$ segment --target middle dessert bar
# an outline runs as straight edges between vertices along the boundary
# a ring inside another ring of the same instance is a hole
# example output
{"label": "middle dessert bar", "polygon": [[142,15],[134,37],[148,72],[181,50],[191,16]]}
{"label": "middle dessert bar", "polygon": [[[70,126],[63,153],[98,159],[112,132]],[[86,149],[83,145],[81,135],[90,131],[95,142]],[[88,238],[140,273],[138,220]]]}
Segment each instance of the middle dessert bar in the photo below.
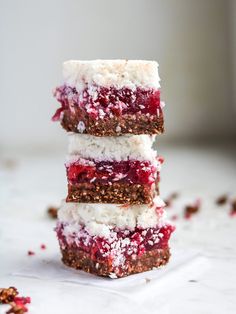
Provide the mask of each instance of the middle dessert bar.
{"label": "middle dessert bar", "polygon": [[158,158],[156,151],[151,148],[154,140],[154,136],[144,135],[128,135],[120,137],[106,137],[104,138],[87,135],[71,134],[69,137],[69,156],[66,164],[68,184],[68,191],[66,202],[104,203],[109,203],[122,204],[126,203],[133,204],[147,204],[152,202],[153,198],[158,191],[159,172],[161,165],[161,159]]}

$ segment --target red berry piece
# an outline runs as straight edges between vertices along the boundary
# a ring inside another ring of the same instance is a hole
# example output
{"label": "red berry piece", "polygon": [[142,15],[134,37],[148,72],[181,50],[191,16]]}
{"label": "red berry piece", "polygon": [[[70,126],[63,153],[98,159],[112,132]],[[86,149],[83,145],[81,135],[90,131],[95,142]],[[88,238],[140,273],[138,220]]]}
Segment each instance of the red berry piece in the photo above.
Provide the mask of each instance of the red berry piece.
{"label": "red berry piece", "polygon": [[41,244],[40,248],[43,250],[47,249],[46,248],[46,245],[45,244]]}
{"label": "red berry piece", "polygon": [[35,252],[34,252],[30,250],[28,252],[28,256],[31,256],[35,255]]}

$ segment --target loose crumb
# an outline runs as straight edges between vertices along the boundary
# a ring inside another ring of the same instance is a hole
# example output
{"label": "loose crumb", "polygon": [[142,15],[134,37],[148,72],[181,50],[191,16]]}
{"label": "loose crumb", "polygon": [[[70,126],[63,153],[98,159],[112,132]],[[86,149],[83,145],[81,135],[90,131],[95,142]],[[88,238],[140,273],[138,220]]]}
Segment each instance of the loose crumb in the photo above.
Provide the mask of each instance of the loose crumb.
{"label": "loose crumb", "polygon": [[184,214],[184,218],[186,219],[190,219],[192,217],[192,213],[186,212]]}
{"label": "loose crumb", "polygon": [[216,204],[220,206],[226,204],[228,200],[228,195],[225,194],[220,196],[216,199]]}
{"label": "loose crumb", "polygon": [[8,288],[0,288],[0,304],[8,304],[12,307],[5,313],[8,314],[23,314],[27,312],[28,312],[27,304],[31,303],[31,301],[30,297],[19,297],[18,294],[19,294],[16,288],[14,287],[10,287]]}
{"label": "loose crumb", "polygon": [[174,192],[170,194],[164,201],[166,205],[166,207],[171,207],[173,202],[173,200],[174,200],[180,195],[176,192]]}
{"label": "loose crumb", "polygon": [[167,207],[171,207],[172,203],[172,200],[168,199],[165,199],[164,202],[166,206]]}
{"label": "loose crumb", "polygon": [[201,205],[201,200],[199,199],[197,199],[194,204],[190,205],[186,205],[184,211],[184,215],[185,219],[190,219],[192,216],[193,215],[197,213],[198,212],[199,212]]}
{"label": "loose crumb", "polygon": [[158,156],[157,158],[160,163],[163,164],[165,160],[163,156]]}
{"label": "loose crumb", "polygon": [[28,310],[24,305],[23,307],[16,304],[12,304],[10,309],[5,313],[8,314],[23,314],[27,312],[28,312]]}
{"label": "loose crumb", "polygon": [[172,221],[174,221],[178,219],[178,216],[176,215],[172,215],[171,218]]}
{"label": "loose crumb", "polygon": [[28,256],[31,256],[35,255],[35,252],[34,252],[30,250],[28,252]]}
{"label": "loose crumb", "polygon": [[169,196],[173,199],[175,199],[179,197],[179,193],[178,192],[174,192]]}
{"label": "loose crumb", "polygon": [[13,301],[15,297],[19,294],[16,288],[11,286],[12,287],[6,288],[0,288],[0,304],[7,304]]}
{"label": "loose crumb", "polygon": [[54,219],[58,219],[57,218],[58,207],[56,207],[50,206],[49,208],[48,206],[47,212],[50,218]]}
{"label": "loose crumb", "polygon": [[45,244],[41,244],[40,248],[43,250],[47,249],[46,248],[46,245]]}
{"label": "loose crumb", "polygon": [[12,303],[11,304],[11,308],[5,313],[8,314],[23,314],[29,311],[26,305],[27,304],[31,303],[31,301],[30,297],[16,297]]}
{"label": "loose crumb", "polygon": [[236,216],[236,199],[234,199],[231,204],[231,207],[230,216]]}

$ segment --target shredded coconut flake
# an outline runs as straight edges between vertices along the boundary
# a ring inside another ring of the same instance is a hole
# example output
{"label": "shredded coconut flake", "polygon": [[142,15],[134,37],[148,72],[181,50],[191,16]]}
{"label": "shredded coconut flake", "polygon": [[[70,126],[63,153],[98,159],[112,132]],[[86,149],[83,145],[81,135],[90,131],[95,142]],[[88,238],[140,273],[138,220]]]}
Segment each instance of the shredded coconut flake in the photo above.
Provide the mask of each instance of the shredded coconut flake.
{"label": "shredded coconut flake", "polygon": [[77,130],[80,132],[78,133],[83,133],[85,130],[85,125],[83,121],[81,121],[78,123]]}
{"label": "shredded coconut flake", "polygon": [[114,273],[110,273],[109,276],[110,278],[115,279],[117,278],[117,275]]}

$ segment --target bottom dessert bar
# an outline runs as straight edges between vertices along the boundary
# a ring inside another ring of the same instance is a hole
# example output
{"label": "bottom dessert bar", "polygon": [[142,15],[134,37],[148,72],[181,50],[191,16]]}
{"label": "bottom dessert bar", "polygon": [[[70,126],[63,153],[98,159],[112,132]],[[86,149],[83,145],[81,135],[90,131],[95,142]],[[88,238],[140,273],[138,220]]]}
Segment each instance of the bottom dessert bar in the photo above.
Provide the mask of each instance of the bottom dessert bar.
{"label": "bottom dessert bar", "polygon": [[101,276],[116,278],[122,277],[156,268],[166,264],[169,260],[170,254],[168,242],[174,227],[164,220],[163,202],[157,197],[152,206],[144,205],[134,205],[125,207],[115,204],[94,204],[72,203],[64,203],[58,213],[59,219],[56,229],[62,255],[62,261],[68,266]]}
{"label": "bottom dessert bar", "polygon": [[165,225],[161,227],[150,228],[144,229],[136,228],[132,232],[126,229],[122,230],[115,228],[111,231],[109,237],[99,236],[93,236],[88,233],[85,228],[81,226],[78,231],[72,231],[76,227],[72,225],[65,225],[59,223],[57,227],[57,233],[62,254],[62,261],[68,266],[101,276],[105,276],[115,278],[127,276],[136,273],[147,271],[160,266],[164,265],[168,262],[170,255],[168,244],[169,237],[173,230],[173,226]]}
{"label": "bottom dessert bar", "polygon": [[91,259],[91,255],[88,253],[73,247],[66,247],[63,249],[61,249],[62,255],[62,260],[65,265],[91,273],[100,276],[115,278],[127,276],[132,274],[139,273],[151,270],[165,265],[169,260],[170,256],[170,252],[169,248],[161,249],[155,249],[148,251],[140,256],[138,256],[135,258],[130,258],[126,259],[125,266],[125,270],[116,274],[114,271],[114,267],[111,263],[100,260],[96,260]]}

